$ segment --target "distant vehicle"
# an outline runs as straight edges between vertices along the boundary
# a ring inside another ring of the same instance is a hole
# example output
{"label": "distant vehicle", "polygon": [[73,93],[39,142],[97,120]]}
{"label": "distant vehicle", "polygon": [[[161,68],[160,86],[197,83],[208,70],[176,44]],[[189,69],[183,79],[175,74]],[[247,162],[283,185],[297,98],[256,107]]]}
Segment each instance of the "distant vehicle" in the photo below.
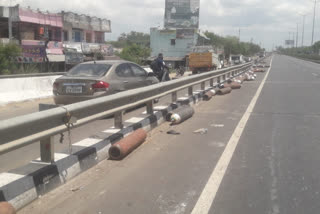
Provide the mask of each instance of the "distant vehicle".
{"label": "distant vehicle", "polygon": [[242,64],[244,61],[243,55],[231,55],[229,60],[230,62],[230,64],[235,65]]}
{"label": "distant vehicle", "polygon": [[266,53],[264,52],[260,52],[259,55],[260,58],[262,58],[266,56]]}
{"label": "distant vehicle", "polygon": [[247,63],[252,61],[252,58],[250,57],[243,57],[244,61]]}
{"label": "distant vehicle", "polygon": [[100,97],[113,94],[124,91],[159,83],[158,79],[155,77],[153,72],[149,73],[137,64],[128,61],[118,60],[113,61],[96,61],[81,63],[74,67],[63,76],[55,80],[53,86],[54,102],[57,104],[69,104]]}
{"label": "distant vehicle", "polygon": [[219,69],[223,68],[223,57],[218,55],[219,54],[214,53],[212,46],[199,46],[194,48],[193,52],[189,55],[189,67],[193,74],[212,70]]}

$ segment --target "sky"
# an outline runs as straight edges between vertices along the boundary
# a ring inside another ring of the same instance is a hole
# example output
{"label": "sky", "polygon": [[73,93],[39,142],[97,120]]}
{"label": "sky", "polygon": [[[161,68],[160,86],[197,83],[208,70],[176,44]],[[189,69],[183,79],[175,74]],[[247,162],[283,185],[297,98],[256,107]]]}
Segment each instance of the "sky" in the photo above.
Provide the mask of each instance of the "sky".
{"label": "sky", "polygon": [[[313,12],[314,0],[200,0],[200,28],[203,32],[207,30],[223,36],[238,36],[240,31],[240,37],[241,41],[252,41],[269,50],[276,46],[284,45],[284,40],[296,38],[297,26],[299,34],[298,45],[301,46],[302,42],[302,27],[303,19],[302,14],[306,14],[305,22],[304,45],[310,45],[311,43]],[[53,0],[0,0],[0,5],[12,5],[19,4],[24,7],[29,6],[34,9],[47,10],[51,12],[70,11],[111,20],[112,26],[112,33],[106,35],[106,40],[116,40],[121,33],[126,32],[135,31],[149,33],[151,27],[163,26],[164,14],[165,0]],[[320,41],[320,4],[316,8],[316,16],[314,41]]]}

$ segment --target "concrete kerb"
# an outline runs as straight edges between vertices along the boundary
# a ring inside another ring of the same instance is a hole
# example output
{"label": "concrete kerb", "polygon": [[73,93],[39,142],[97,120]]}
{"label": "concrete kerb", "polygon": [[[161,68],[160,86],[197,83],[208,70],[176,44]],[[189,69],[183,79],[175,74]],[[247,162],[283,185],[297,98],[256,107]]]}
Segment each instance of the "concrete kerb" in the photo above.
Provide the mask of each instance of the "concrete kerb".
{"label": "concrete kerb", "polygon": [[[66,151],[59,153],[55,153],[55,164],[47,164],[39,161],[39,159],[32,161],[28,164],[19,168],[11,170],[5,173],[0,173],[0,201],[6,201],[13,205],[15,209],[18,210],[27,205],[38,198],[70,180],[81,173],[84,172],[104,160],[109,158],[108,151],[112,144],[117,142],[124,137],[136,130],[142,128],[147,131],[150,131],[166,121],[165,117],[168,112],[187,104],[193,105],[200,101],[207,90],[213,89],[208,87],[205,91],[196,91],[192,97],[183,97],[178,99],[177,103],[158,109],[155,106],[155,113],[152,115],[147,115],[142,113],[141,118],[144,117],[142,120],[136,123],[132,123],[124,122],[125,128],[119,131],[115,129],[114,133],[110,135],[107,133],[99,133],[86,139],[72,145],[72,149],[73,153],[71,155]],[[112,127],[109,133],[113,132]]]}

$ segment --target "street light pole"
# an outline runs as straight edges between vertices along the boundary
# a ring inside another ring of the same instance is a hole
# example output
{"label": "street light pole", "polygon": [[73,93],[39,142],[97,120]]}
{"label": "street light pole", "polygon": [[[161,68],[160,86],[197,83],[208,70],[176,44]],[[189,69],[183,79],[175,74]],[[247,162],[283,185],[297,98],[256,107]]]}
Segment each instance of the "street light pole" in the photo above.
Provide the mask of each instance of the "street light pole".
{"label": "street light pole", "polygon": [[301,15],[303,16],[303,21],[302,34],[302,43],[301,45],[303,48],[304,44],[304,34],[305,20],[306,14]]}
{"label": "street light pole", "polygon": [[317,0],[314,0],[314,7],[313,22],[312,34],[311,47],[313,45],[314,37],[314,32],[315,22],[316,12],[316,8]]}
{"label": "street light pole", "polygon": [[298,48],[298,37],[299,31],[298,24],[297,22],[297,26],[296,39],[296,48]]}

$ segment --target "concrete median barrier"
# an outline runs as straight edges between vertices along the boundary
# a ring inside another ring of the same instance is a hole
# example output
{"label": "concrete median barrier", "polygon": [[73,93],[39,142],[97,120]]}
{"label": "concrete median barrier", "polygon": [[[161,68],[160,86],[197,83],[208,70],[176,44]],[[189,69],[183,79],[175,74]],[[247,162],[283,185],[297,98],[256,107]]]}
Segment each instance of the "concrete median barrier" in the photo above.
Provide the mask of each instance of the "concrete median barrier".
{"label": "concrete median barrier", "polygon": [[0,79],[0,106],[15,102],[19,102],[36,99],[44,98],[53,96],[52,88],[53,86],[54,80],[61,76],[57,75],[58,76],[36,77],[10,78],[4,79]]}

